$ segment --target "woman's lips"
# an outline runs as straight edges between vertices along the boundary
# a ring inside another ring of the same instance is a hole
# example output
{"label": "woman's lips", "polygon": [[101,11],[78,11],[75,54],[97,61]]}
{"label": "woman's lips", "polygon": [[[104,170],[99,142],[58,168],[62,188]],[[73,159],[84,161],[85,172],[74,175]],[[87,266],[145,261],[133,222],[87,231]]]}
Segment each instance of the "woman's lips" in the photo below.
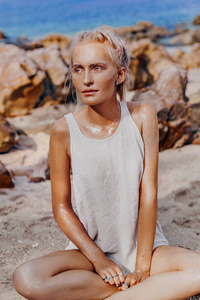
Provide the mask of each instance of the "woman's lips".
{"label": "woman's lips", "polygon": [[87,96],[90,96],[96,93],[97,92],[99,91],[97,90],[92,89],[90,90],[83,90],[82,93]]}

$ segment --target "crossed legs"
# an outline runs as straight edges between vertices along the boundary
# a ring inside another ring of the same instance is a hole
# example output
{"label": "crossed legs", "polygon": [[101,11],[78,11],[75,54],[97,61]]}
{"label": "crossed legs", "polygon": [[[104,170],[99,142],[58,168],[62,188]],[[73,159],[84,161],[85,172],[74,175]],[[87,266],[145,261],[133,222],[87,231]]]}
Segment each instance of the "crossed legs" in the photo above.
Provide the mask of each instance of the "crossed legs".
{"label": "crossed legs", "polygon": [[191,296],[200,293],[200,254],[192,251],[176,247],[162,246],[155,250],[152,258],[151,275],[147,280],[119,293],[117,288],[106,283],[95,273],[92,265],[84,255],[77,250],[60,251],[52,253],[40,258],[28,262],[16,269],[13,278],[16,290],[27,299],[32,300],[97,300],[101,299],[116,300],[179,300],[186,299]]}
{"label": "crossed legs", "polygon": [[118,290],[115,286],[112,286],[104,282],[94,271],[93,265],[90,262],[79,250],[69,250],[67,251],[60,251],[51,253],[40,258],[29,261],[16,269],[13,276],[14,285],[16,289],[21,295],[30,300],[93,300],[104,299]]}
{"label": "crossed legs", "polygon": [[135,286],[131,287],[122,293],[118,292],[105,299],[112,300],[181,300],[186,299],[196,294],[200,293],[200,253],[195,252],[178,247],[162,246],[156,249],[153,254],[151,270],[149,278]]}

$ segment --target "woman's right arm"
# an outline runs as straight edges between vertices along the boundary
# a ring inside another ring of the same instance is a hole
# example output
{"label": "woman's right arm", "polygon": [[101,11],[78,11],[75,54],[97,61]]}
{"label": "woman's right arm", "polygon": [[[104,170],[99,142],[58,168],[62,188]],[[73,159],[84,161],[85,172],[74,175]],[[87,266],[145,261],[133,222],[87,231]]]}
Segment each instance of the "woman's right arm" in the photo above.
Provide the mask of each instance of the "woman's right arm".
{"label": "woman's right arm", "polygon": [[[94,265],[96,271],[102,278],[107,277],[109,273],[114,274],[121,272],[121,270],[118,266],[108,259],[101,249],[94,243],[87,233],[84,227],[74,212],[71,203],[71,191],[70,168],[70,135],[68,125],[66,119],[62,118],[55,123],[51,131],[50,144],[50,172],[52,192],[52,206],[55,219],[62,230],[66,235]],[[121,282],[125,279],[121,276]],[[108,283],[112,284],[112,280]]]}

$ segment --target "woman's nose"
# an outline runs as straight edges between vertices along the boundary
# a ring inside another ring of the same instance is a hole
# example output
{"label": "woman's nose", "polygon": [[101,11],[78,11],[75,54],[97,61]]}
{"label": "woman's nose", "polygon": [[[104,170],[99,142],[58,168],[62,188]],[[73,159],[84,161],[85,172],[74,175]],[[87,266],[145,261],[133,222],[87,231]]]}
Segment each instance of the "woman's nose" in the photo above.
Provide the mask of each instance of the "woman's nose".
{"label": "woman's nose", "polygon": [[93,84],[93,78],[91,72],[87,71],[85,71],[83,80],[83,84],[88,86],[89,85]]}

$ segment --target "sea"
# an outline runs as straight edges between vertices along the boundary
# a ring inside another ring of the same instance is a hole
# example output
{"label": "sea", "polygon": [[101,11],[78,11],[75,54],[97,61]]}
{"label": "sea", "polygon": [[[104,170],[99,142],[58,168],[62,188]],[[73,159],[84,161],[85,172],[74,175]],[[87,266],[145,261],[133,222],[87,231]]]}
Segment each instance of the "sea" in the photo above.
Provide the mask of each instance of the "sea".
{"label": "sea", "polygon": [[11,38],[15,38],[19,36],[24,35],[30,38],[40,38],[50,33],[62,33],[72,35],[77,32],[83,30],[91,29],[105,25],[114,27],[129,26],[137,23],[138,21],[145,20],[151,21],[155,25],[162,26],[172,31],[176,25],[183,22],[188,24],[188,26],[192,26],[192,21],[196,15],[200,13],[200,0],[0,0],[0,30],[6,35]]}

